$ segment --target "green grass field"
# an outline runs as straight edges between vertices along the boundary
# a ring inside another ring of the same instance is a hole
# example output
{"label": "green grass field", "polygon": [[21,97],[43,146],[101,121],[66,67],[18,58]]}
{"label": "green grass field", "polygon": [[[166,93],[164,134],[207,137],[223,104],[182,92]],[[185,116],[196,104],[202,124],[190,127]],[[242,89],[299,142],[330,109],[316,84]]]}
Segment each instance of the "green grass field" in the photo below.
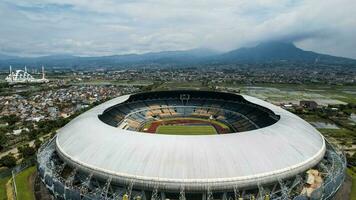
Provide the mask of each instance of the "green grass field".
{"label": "green grass field", "polygon": [[160,134],[179,135],[212,135],[217,134],[216,131],[214,127],[208,125],[204,126],[189,126],[171,125],[162,125],[158,127],[156,133]]}
{"label": "green grass field", "polygon": [[10,178],[11,177],[8,177],[0,179],[0,200],[7,200],[6,188],[6,184]]}
{"label": "green grass field", "polygon": [[323,135],[330,136],[336,138],[340,138],[351,139],[352,141],[352,138],[356,137],[355,135],[356,135],[353,131],[348,130],[344,128],[339,128],[341,129],[318,129]]}
{"label": "green grass field", "polygon": [[352,170],[348,168],[347,171],[347,172],[352,178],[352,186],[351,191],[350,200],[356,200],[356,168],[353,169],[355,170]]}
{"label": "green grass field", "polygon": [[18,174],[15,178],[16,182],[18,199],[23,200],[35,200],[34,196],[33,187],[30,182],[30,176],[35,172],[36,168],[35,167],[31,167],[27,169]]}

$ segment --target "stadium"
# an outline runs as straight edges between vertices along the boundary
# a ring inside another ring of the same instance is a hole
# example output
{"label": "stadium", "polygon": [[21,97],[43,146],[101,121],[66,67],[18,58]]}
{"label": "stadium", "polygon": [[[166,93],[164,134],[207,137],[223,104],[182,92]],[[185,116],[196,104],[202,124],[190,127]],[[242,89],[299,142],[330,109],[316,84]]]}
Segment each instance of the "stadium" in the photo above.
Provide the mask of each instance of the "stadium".
{"label": "stadium", "polygon": [[178,91],[159,91],[138,93],[118,97],[93,108],[77,117],[60,130],[54,138],[42,146],[37,155],[39,176],[44,184],[56,199],[140,199],[174,199],[187,200],[238,199],[292,199],[296,200],[313,199],[332,199],[343,182],[346,163],[344,155],[330,144],[315,128],[297,116],[279,107],[253,97],[238,94],[212,91],[182,90]]}

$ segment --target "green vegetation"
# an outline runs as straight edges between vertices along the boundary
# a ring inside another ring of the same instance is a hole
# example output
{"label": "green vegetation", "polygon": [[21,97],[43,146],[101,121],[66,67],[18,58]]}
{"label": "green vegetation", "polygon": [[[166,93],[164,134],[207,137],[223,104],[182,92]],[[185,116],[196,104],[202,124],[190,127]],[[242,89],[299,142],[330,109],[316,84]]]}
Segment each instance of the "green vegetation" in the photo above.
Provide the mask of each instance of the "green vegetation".
{"label": "green vegetation", "polygon": [[210,90],[210,88],[203,84],[205,83],[198,81],[183,81],[179,82],[177,81],[173,81],[171,82],[165,82],[152,88],[154,90],[163,90],[180,89],[197,89]]}
{"label": "green vegetation", "polygon": [[159,126],[156,132],[159,134],[179,135],[210,135],[217,134],[215,128],[211,126],[207,125],[190,126],[174,125],[163,125]]}
{"label": "green vegetation", "polygon": [[15,166],[16,166],[16,158],[13,156],[15,155],[9,154],[5,156],[0,159],[0,166],[2,166],[6,167],[11,168]]}
{"label": "green vegetation", "polygon": [[17,116],[13,114],[12,115],[4,116],[1,117],[1,121],[3,121],[7,123],[8,123],[9,126],[11,126],[20,121],[21,119]]}
{"label": "green vegetation", "polygon": [[18,199],[34,200],[33,186],[30,180],[31,175],[35,172],[36,168],[35,167],[31,167],[27,169],[18,174],[15,178],[16,182]]}
{"label": "green vegetation", "polygon": [[20,153],[24,159],[28,158],[32,156],[36,153],[36,149],[33,147],[31,147],[27,144],[19,147],[18,148],[18,149]]}
{"label": "green vegetation", "polygon": [[242,94],[247,94],[253,96],[273,102],[282,102],[286,103],[291,102],[297,103],[301,100],[305,100],[307,99],[314,100],[320,104],[336,104],[344,102],[345,103],[356,103],[355,93],[356,91],[356,87],[353,85],[348,86],[344,85],[333,85],[311,84],[292,84],[258,83],[254,83],[253,85],[245,84],[222,84],[224,83],[215,85],[216,86],[221,86],[233,89],[240,89]]}
{"label": "green vegetation", "polygon": [[351,176],[352,180],[352,186],[351,191],[350,200],[356,200],[356,167],[351,168],[353,169],[348,168],[347,171],[347,173]]}
{"label": "green vegetation", "polygon": [[298,116],[309,122],[320,122],[329,123],[333,123],[333,122],[327,119],[323,118],[318,115],[314,113],[315,114],[308,114],[310,113],[306,114],[302,113],[303,114],[296,113],[300,115]]}
{"label": "green vegetation", "polygon": [[10,178],[11,177],[4,177],[6,178],[1,178],[0,181],[0,200],[7,200],[6,188],[6,184]]}
{"label": "green vegetation", "polygon": [[20,118],[15,115],[10,115],[8,116],[1,116],[0,119],[0,125],[1,123],[0,130],[0,151],[4,150],[6,147],[9,140],[9,136],[6,134],[13,131],[16,127],[16,122],[17,124],[20,120]]}
{"label": "green vegetation", "polygon": [[318,129],[322,134],[326,136],[330,136],[336,138],[352,138],[352,137],[354,133],[352,131],[342,128],[340,129]]}
{"label": "green vegetation", "polygon": [[[215,120],[205,119],[201,118],[187,117],[175,117],[177,118],[172,118],[162,119],[160,120],[164,122],[163,124],[167,122],[179,120],[198,120],[202,122],[202,124],[207,124],[207,126],[211,126],[208,124],[213,124],[219,126],[224,129],[231,131],[230,127],[222,122]],[[153,122],[151,121],[146,123],[145,123],[141,130],[146,130],[151,126]],[[192,135],[190,134],[181,134],[184,135]],[[216,134],[216,131],[214,127],[215,134]],[[155,132],[159,133],[158,130]],[[179,135],[178,133],[175,135]],[[179,125],[174,125],[177,126]],[[173,134],[172,132],[171,134]],[[196,133],[195,135],[197,135]]]}
{"label": "green vegetation", "polygon": [[[356,166],[356,153],[353,153],[353,155],[347,154],[346,155],[347,160],[348,164],[352,166]],[[356,167],[353,168],[355,173],[356,175]]]}
{"label": "green vegetation", "polygon": [[153,82],[149,80],[106,80],[98,79],[94,79],[92,80],[88,80],[77,82],[72,82],[71,85],[106,85],[125,86],[148,86],[152,84],[153,84]]}
{"label": "green vegetation", "polygon": [[0,130],[0,151],[3,150],[7,143],[7,141],[8,141],[6,136],[4,132]]}
{"label": "green vegetation", "polygon": [[338,145],[341,149],[345,151],[348,164],[352,166],[356,166],[356,152],[355,154],[356,146],[356,124],[352,121],[351,116],[352,113],[356,113],[356,104],[349,103],[344,105],[330,105],[326,107],[319,108],[310,110],[306,109],[299,109],[294,111],[295,114],[297,114],[304,119],[309,122],[325,123],[325,125],[320,125],[316,128],[331,142]]}

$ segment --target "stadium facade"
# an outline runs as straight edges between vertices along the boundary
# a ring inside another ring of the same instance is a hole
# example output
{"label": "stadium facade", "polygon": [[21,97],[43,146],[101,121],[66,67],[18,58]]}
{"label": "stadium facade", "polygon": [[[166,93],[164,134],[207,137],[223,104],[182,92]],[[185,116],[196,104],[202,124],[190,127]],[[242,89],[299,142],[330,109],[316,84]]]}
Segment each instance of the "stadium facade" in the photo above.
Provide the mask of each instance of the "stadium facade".
{"label": "stadium facade", "polygon": [[[60,130],[54,138],[40,148],[38,155],[38,169],[40,178],[56,199],[210,199],[292,199],[296,200],[311,199],[331,199],[344,181],[346,164],[345,156],[326,141],[324,137],[312,126],[297,116],[281,108],[261,100],[249,96],[229,93],[208,91],[157,91],[121,96],[102,104],[80,115]],[[226,125],[231,131],[218,130],[212,135],[169,135],[150,132],[147,123],[171,119],[199,119]]]}

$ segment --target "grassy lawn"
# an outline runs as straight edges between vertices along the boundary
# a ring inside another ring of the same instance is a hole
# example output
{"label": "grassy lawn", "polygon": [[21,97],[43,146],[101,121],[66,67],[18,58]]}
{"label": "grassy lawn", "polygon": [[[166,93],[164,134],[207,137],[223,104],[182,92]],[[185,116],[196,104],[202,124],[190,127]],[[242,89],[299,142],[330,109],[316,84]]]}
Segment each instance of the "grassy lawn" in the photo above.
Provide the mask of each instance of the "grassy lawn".
{"label": "grassy lawn", "polygon": [[210,135],[217,134],[215,128],[211,126],[188,126],[170,125],[162,125],[158,127],[157,132],[159,134],[179,135]]}
{"label": "grassy lawn", "polygon": [[32,186],[29,180],[31,175],[35,172],[36,168],[35,167],[31,167],[27,169],[18,174],[15,178],[16,180],[17,191],[18,197],[19,200],[34,200],[34,195]]}
{"label": "grassy lawn", "polygon": [[0,200],[7,200],[6,189],[6,184],[10,178],[11,177],[8,177],[0,179]]}
{"label": "grassy lawn", "polygon": [[356,167],[353,169],[355,170],[347,169],[347,173],[352,177],[352,184],[351,193],[350,197],[351,196],[350,200],[356,200]]}
{"label": "grassy lawn", "polygon": [[329,120],[322,118],[315,114],[300,114],[302,115],[297,115],[300,117],[309,122],[319,122],[332,123],[334,123]]}
{"label": "grassy lawn", "polygon": [[352,131],[342,128],[338,129],[318,129],[322,134],[336,138],[342,138],[349,139],[353,138],[355,133],[352,132]]}

